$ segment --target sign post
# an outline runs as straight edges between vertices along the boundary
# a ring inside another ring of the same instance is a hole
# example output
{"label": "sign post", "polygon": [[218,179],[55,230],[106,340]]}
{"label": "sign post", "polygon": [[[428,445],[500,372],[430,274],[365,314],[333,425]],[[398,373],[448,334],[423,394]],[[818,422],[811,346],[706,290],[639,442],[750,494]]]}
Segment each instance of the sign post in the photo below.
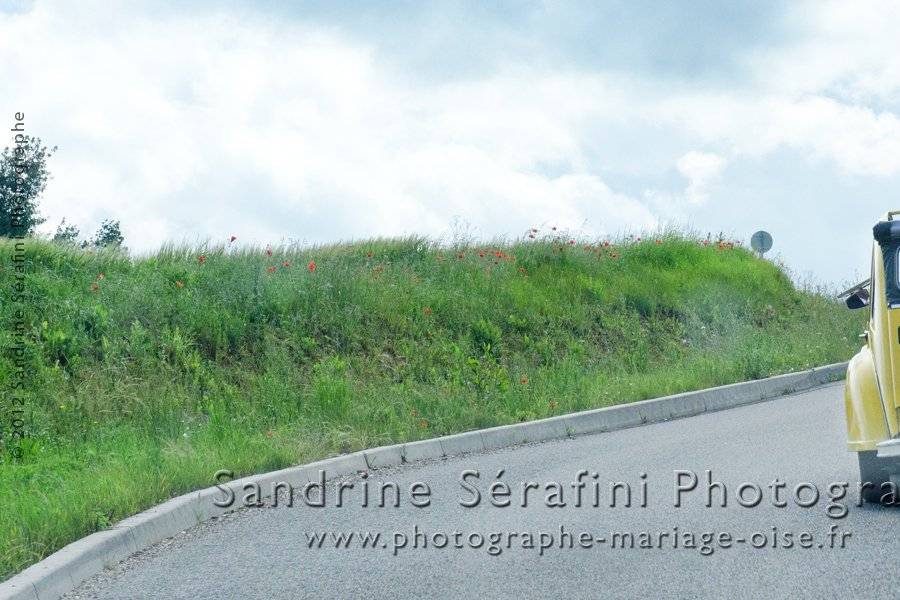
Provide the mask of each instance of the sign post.
{"label": "sign post", "polygon": [[773,238],[767,231],[761,230],[754,233],[751,238],[751,247],[759,254],[760,258],[773,247]]}

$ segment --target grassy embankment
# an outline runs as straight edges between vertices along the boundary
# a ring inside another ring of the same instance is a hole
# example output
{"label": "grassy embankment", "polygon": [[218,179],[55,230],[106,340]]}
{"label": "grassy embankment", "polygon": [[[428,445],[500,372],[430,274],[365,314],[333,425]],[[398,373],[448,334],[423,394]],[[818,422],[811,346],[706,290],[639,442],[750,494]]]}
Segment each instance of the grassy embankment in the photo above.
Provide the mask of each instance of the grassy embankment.
{"label": "grassy embankment", "polygon": [[[669,235],[663,239],[586,245],[547,239],[481,247],[440,248],[425,239],[378,240],[310,249],[276,248],[270,258],[263,249],[168,248],[138,261],[113,252],[89,253],[32,240],[27,243],[27,424],[22,460],[11,460],[10,407],[4,399],[0,479],[0,580],[73,540],[174,495],[210,484],[213,471],[228,467],[242,474],[269,470],[359,448],[520,421],[760,377],[847,359],[857,347],[862,320],[823,296],[795,289],[782,271],[742,249]],[[13,325],[11,245],[3,241],[1,340],[9,348]],[[12,378],[12,357],[3,356],[0,370],[4,382]]]}

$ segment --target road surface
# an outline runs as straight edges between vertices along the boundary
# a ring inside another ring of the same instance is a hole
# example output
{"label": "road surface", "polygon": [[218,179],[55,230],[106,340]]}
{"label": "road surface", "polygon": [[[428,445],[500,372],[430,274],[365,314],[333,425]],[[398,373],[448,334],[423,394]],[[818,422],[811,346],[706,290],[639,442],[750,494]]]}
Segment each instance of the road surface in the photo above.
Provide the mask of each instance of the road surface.
{"label": "road surface", "polygon": [[[66,598],[190,599],[253,598],[470,598],[761,597],[896,597],[900,588],[900,509],[857,505],[856,457],[845,450],[841,385],[837,384],[759,404],[664,423],[368,473],[370,492],[381,482],[396,482],[403,491],[400,507],[377,507],[378,493],[370,493],[370,506],[362,507],[359,478],[345,491],[344,506],[334,507],[335,487],[326,486],[327,508],[312,508],[297,500],[293,507],[245,509],[174,537],[89,580]],[[362,548],[357,536],[344,548],[336,548],[332,534],[381,534],[376,548]],[[461,506],[475,496],[459,483],[462,471],[478,469],[480,479],[466,478],[483,495],[478,507]],[[430,506],[415,507],[407,488],[416,481],[430,486]],[[509,507],[492,506],[488,490],[500,469],[511,495],[501,489],[495,499]],[[676,476],[687,489],[692,477],[679,471],[697,474],[697,489],[682,492],[680,506],[675,508]],[[829,484],[850,483],[848,498],[829,503],[830,495]],[[625,507],[624,486],[617,487],[614,508],[610,483],[630,484],[632,504]],[[721,487],[707,485],[707,469],[713,481],[725,484],[728,506],[721,508]],[[575,481],[580,470],[588,471],[577,507]],[[565,507],[546,501],[559,482]],[[757,485],[763,497],[756,507],[740,506],[737,488],[743,484],[741,501],[754,504]],[[327,534],[321,547],[310,549],[308,535]],[[713,507],[705,507],[708,490],[713,493]],[[715,536],[702,550],[704,532]],[[820,500],[808,508],[813,497],[815,485]],[[526,532],[534,535],[533,547],[528,547]],[[552,534],[553,547],[540,550]],[[696,535],[694,549],[685,536]],[[537,482],[537,491],[521,484]],[[493,533],[496,549],[487,549]],[[478,535],[489,538],[481,548]],[[527,506],[521,507],[524,486]]]}

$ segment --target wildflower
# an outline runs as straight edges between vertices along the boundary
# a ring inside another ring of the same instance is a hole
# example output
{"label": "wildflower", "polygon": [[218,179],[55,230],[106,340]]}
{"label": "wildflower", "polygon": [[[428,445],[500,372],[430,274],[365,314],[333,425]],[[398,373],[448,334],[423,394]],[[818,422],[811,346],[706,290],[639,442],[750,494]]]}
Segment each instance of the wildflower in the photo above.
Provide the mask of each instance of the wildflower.
{"label": "wildflower", "polygon": [[204,264],[206,260],[206,256],[202,254],[198,256],[198,261],[200,265],[203,265]]}
{"label": "wildflower", "polygon": [[523,385],[527,385],[529,382],[527,376],[522,376],[520,379],[520,384]]}
{"label": "wildflower", "polygon": [[639,242],[641,241],[641,237],[640,236],[636,238],[636,241]]}
{"label": "wildflower", "polygon": [[370,259],[373,257],[373,252],[370,250],[366,252],[366,257]]}
{"label": "wildflower", "polygon": [[548,404],[549,408],[551,411],[555,410],[558,406],[558,402],[554,400],[551,400]]}
{"label": "wildflower", "polygon": [[91,288],[90,289],[95,292],[100,290],[100,285],[95,282],[91,284]]}
{"label": "wildflower", "polygon": [[426,306],[426,307],[423,308],[423,312],[425,316],[430,316],[432,313],[433,312],[431,308]]}
{"label": "wildflower", "polygon": [[527,236],[531,239],[535,239],[536,235],[532,233]]}
{"label": "wildflower", "polygon": [[478,254],[479,257],[483,258],[485,257],[485,253],[482,249],[482,251],[479,251]]}
{"label": "wildflower", "polygon": [[416,417],[418,416],[418,412],[416,408],[412,408],[411,411],[411,416],[415,418]]}
{"label": "wildflower", "polygon": [[538,229],[536,228],[532,228],[531,231],[532,234],[536,234],[538,231]]}
{"label": "wildflower", "polygon": [[265,432],[266,437],[271,438],[273,437],[273,431],[271,430],[269,430]]}
{"label": "wildflower", "polygon": [[568,241],[569,245],[574,246],[576,243],[577,242],[573,239],[572,239]]}
{"label": "wildflower", "polygon": [[314,260],[310,260],[307,267],[309,272],[311,273],[315,272],[316,268],[316,264]]}
{"label": "wildflower", "polygon": [[518,268],[518,272],[524,276],[525,277],[527,277],[528,276],[525,267],[521,266],[519,267]]}
{"label": "wildflower", "polygon": [[273,254],[273,252],[271,248],[269,247],[267,247],[266,252],[267,256],[271,257]]}
{"label": "wildflower", "polygon": [[424,429],[429,427],[429,421],[425,419],[421,419],[418,424],[420,428]]}
{"label": "wildflower", "polygon": [[603,247],[608,247],[610,246],[610,242],[608,241],[604,241],[603,243]]}
{"label": "wildflower", "polygon": [[656,241],[655,241],[657,245],[661,245],[662,244],[662,240],[660,239],[656,239]]}
{"label": "wildflower", "polygon": [[616,259],[619,258],[619,253],[615,252],[614,252],[610,254],[610,258]]}
{"label": "wildflower", "polygon": [[175,283],[176,287],[181,288],[185,287],[184,286],[184,284],[182,280],[176,280]]}
{"label": "wildflower", "polygon": [[267,272],[272,273],[276,271],[277,270],[277,266],[273,265],[266,268]]}
{"label": "wildflower", "polygon": [[284,261],[282,264],[282,266],[286,268],[291,266],[291,263],[288,261]]}
{"label": "wildflower", "polygon": [[238,236],[232,235],[231,234],[229,241],[229,243],[232,243],[236,241],[237,237]]}
{"label": "wildflower", "polygon": [[457,254],[457,258],[460,260],[464,259],[465,257],[465,253],[461,252]]}
{"label": "wildflower", "polygon": [[105,275],[102,272],[98,274],[96,279],[99,281],[105,279]]}
{"label": "wildflower", "polygon": [[558,229],[556,228],[558,227],[554,226],[550,228],[553,230],[551,231],[555,231]]}

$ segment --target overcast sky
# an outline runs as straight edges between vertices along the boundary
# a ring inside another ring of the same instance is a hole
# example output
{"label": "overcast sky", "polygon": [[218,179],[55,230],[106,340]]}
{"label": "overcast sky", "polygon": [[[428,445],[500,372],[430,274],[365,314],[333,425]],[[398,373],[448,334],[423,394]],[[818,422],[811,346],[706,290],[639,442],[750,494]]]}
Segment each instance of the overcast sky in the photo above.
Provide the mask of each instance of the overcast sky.
{"label": "overcast sky", "polygon": [[900,206],[900,4],[893,2],[786,3],[684,2],[190,2],[149,2],[0,0],[0,117],[11,124],[15,112],[24,112],[27,130],[60,149],[51,162],[53,177],[41,205],[50,233],[63,216],[89,234],[105,218],[120,219],[129,248],[143,253],[168,240],[224,240],[234,233],[242,242],[331,241],[410,233],[449,236],[455,227],[477,237],[518,236],[529,227],[557,225],[593,237],[673,223],[745,239],[761,227],[773,233],[776,251],[798,276],[836,284],[866,275],[872,226],[881,213]]}

